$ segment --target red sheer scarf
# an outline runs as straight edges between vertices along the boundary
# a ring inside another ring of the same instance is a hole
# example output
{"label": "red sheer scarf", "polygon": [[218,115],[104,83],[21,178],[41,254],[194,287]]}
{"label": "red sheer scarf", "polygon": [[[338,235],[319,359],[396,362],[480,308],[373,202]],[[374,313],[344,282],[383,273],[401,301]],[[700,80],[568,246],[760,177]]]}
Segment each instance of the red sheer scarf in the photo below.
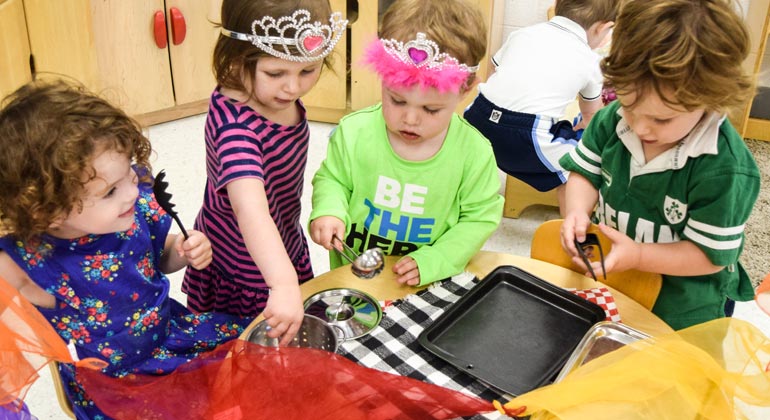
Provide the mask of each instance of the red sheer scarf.
{"label": "red sheer scarf", "polygon": [[37,372],[51,361],[76,364],[77,377],[90,397],[101,410],[113,417],[123,419],[171,419],[194,418],[224,420],[264,418],[300,419],[311,418],[381,419],[418,418],[448,419],[495,410],[491,403],[454,391],[415,380],[362,367],[338,355],[319,350],[296,348],[267,348],[239,340],[229,342],[164,376],[134,375],[118,378],[103,375],[99,370],[105,362],[95,359],[74,362],[65,344],[37,309],[4,280],[0,279],[0,405],[24,398],[30,386],[38,377]]}

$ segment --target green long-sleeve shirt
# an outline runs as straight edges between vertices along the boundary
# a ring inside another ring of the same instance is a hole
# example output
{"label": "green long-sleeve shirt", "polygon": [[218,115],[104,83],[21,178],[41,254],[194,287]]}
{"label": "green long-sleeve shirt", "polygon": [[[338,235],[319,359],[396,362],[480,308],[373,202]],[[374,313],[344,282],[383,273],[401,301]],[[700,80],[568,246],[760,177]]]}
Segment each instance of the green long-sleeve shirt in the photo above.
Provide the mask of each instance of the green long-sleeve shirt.
{"label": "green long-sleeve shirt", "polygon": [[[503,200],[499,193],[500,185],[496,163],[490,144],[478,131],[457,115],[453,116],[443,146],[432,158],[422,161],[408,161],[399,157],[390,147],[380,104],[344,116],[331,136],[326,158],[313,179],[312,211],[309,220],[322,216],[335,216],[346,223],[346,242],[359,252],[377,246],[388,255],[407,255],[417,261],[422,285],[460,273],[497,227],[501,219]],[[330,253],[331,268],[341,266],[343,261],[336,253]]]}

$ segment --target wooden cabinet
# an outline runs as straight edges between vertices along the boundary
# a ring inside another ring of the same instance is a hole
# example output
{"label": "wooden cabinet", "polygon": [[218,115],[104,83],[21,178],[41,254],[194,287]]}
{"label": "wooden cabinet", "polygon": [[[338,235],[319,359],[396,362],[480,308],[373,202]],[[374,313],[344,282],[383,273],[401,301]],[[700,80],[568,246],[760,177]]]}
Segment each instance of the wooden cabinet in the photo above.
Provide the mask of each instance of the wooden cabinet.
{"label": "wooden cabinet", "polygon": [[[221,0],[149,0],[137,1],[115,0],[0,0],[0,93],[9,91],[31,79],[29,64],[31,52],[35,77],[70,77],[110,100],[144,124],[149,125],[206,111],[210,94],[215,85],[211,67],[213,49],[219,34]],[[377,103],[380,99],[380,83],[375,73],[359,63],[365,47],[377,35],[379,4],[381,0],[331,0],[332,10],[342,12],[350,21],[348,33],[341,39],[332,53],[333,68],[323,70],[319,83],[302,99],[308,110],[308,119],[335,123],[347,113]],[[469,0],[481,9],[489,30],[491,23],[493,0]],[[478,74],[481,80],[486,79],[489,60],[485,56]],[[471,92],[456,111],[461,112],[476,94]],[[184,40],[180,35],[179,20],[184,20]]]}
{"label": "wooden cabinet", "polygon": [[[332,68],[324,68],[318,83],[313,88],[302,100],[308,111],[308,118],[315,121],[336,122],[346,113],[348,106],[348,91],[347,78],[348,58],[347,54],[348,38],[347,34],[342,36],[331,55],[332,59]],[[344,17],[350,19],[348,7],[349,0],[330,0],[332,11],[342,13]]]}
{"label": "wooden cabinet", "polygon": [[[766,53],[767,42],[770,35],[770,0],[751,0],[746,16],[746,23],[749,29],[751,40],[751,47],[749,56],[744,63],[744,68],[756,77],[761,72],[763,59]],[[741,110],[731,117],[731,119],[739,133],[745,138],[757,139],[770,141],[770,119],[764,119],[752,117],[752,106],[755,101],[750,99]],[[768,110],[762,110],[763,115]],[[764,95],[769,94],[765,89]]]}
{"label": "wooden cabinet", "polygon": [[[377,36],[378,22],[378,12],[379,2],[375,0],[358,0],[357,5],[357,11],[352,18],[353,22],[349,30],[351,42],[350,55],[349,106],[345,113],[372,105],[381,100],[381,84],[376,74],[367,67],[361,65],[359,59],[363,56],[363,52],[368,43]],[[489,57],[493,52],[489,51],[494,0],[469,0],[469,2],[479,8],[486,23],[487,29],[487,42],[488,50],[480,65],[477,75],[481,81],[486,80],[488,75]],[[475,91],[471,91],[457,107],[456,112],[462,114],[463,110],[470,104],[475,97]]]}
{"label": "wooden cabinet", "polygon": [[[103,95],[146,124],[167,120],[205,111],[208,98],[215,84],[211,69],[211,53],[219,30],[208,20],[209,2],[173,0],[145,0],[140,2],[119,0],[73,0],[65,2],[52,2],[48,0],[24,0],[30,46],[34,59],[34,68],[38,77],[67,75],[83,83],[90,89]],[[172,20],[172,13],[178,17]]]}
{"label": "wooden cabinet", "polygon": [[0,38],[0,99],[4,97],[25,83],[32,79],[29,63],[30,52],[22,0],[0,0]]}

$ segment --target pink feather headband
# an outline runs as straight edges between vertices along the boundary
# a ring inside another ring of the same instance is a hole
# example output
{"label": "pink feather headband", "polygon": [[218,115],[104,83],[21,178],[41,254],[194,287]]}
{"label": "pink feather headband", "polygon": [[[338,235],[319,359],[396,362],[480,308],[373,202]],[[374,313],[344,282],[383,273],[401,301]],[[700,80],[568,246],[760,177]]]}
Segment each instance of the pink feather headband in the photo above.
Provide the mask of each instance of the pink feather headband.
{"label": "pink feather headband", "polygon": [[416,39],[403,43],[394,39],[387,40],[375,39],[367,47],[364,54],[363,62],[371,66],[379,75],[387,87],[410,87],[416,84],[423,89],[435,88],[442,92],[452,91],[457,93],[468,79],[469,75],[478,70],[478,65],[472,67],[458,62],[455,58],[445,53],[441,53],[437,44],[426,38],[425,33],[417,33]]}

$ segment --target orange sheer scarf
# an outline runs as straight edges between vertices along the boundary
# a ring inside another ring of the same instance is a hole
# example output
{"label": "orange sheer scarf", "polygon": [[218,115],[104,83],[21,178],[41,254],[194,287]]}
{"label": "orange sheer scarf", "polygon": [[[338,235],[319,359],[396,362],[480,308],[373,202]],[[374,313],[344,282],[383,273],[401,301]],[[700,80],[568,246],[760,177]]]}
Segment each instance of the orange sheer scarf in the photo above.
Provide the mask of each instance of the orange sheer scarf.
{"label": "orange sheer scarf", "polygon": [[[35,307],[19,294],[17,290],[0,277],[0,405],[9,403],[18,399],[23,399],[32,383],[38,378],[38,371],[52,361],[74,363],[65,343]],[[90,359],[78,362],[78,366],[89,366],[100,367],[105,363],[96,359]]]}

